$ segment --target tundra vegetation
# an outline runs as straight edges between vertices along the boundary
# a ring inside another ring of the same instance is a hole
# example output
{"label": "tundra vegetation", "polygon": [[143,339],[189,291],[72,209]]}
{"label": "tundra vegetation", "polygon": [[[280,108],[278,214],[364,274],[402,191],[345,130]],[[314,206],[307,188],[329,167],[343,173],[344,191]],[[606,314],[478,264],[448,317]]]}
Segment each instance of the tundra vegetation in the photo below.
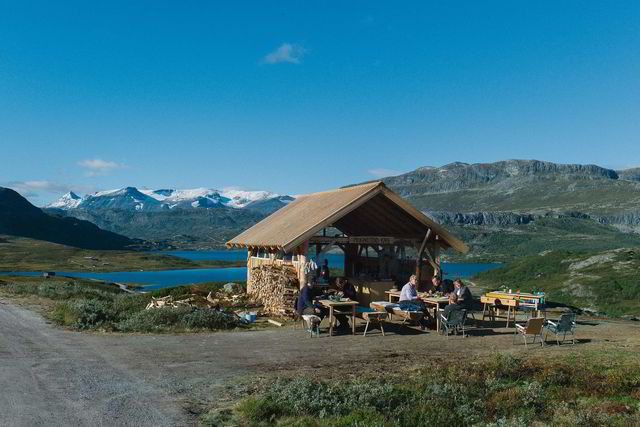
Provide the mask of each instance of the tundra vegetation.
{"label": "tundra vegetation", "polygon": [[43,311],[43,316],[59,325],[79,330],[123,332],[178,332],[224,330],[247,327],[234,311],[252,307],[243,297],[234,303],[230,303],[221,298],[217,307],[189,307],[144,309],[152,299],[171,295],[176,299],[187,298],[195,295],[204,298],[211,292],[218,296],[222,291],[223,283],[212,283],[158,290],[153,292],[132,294],[122,292],[117,286],[84,281],[59,278],[48,279],[16,278],[2,278],[0,282],[0,293],[28,303],[36,303]]}
{"label": "tundra vegetation", "polygon": [[411,371],[396,372],[392,370],[354,375],[345,372],[323,375],[323,379],[306,374],[266,375],[232,387],[236,400],[224,407],[215,407],[202,417],[202,424],[213,426],[237,425],[260,426],[436,426],[446,425],[469,426],[627,426],[640,424],[640,365],[635,354],[622,352],[593,354],[575,352],[556,355],[517,356],[498,354],[478,360],[452,364],[450,360],[431,361],[427,367],[412,367]]}

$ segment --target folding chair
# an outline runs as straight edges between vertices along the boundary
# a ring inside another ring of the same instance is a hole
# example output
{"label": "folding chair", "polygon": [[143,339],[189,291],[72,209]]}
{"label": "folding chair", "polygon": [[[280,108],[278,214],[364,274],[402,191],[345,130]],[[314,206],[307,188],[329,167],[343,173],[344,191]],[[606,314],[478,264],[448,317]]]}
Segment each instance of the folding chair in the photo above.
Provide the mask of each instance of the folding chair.
{"label": "folding chair", "polygon": [[320,331],[319,330],[319,326],[321,322],[321,317],[314,315],[302,315],[303,322],[307,325],[307,330],[310,334],[310,337],[319,336]]}
{"label": "folding chair", "polygon": [[440,325],[441,333],[446,333],[447,337],[449,337],[449,332],[452,331],[457,335],[457,331],[461,330],[463,338],[465,337],[465,324],[467,312],[466,310],[454,310],[449,313],[449,317],[447,318],[440,312]]}
{"label": "folding chair", "polygon": [[535,343],[536,338],[540,335],[541,346],[544,346],[544,342],[542,334],[545,318],[540,317],[528,319],[526,325],[515,324],[515,330],[513,342],[514,343],[518,335],[522,336],[524,340],[525,348],[527,347],[527,335],[531,335],[535,336],[532,343]]}
{"label": "folding chair", "polygon": [[576,321],[575,323],[576,314],[572,312],[573,313],[567,313],[562,315],[559,321],[555,322],[548,320],[545,324],[546,333],[545,334],[545,341],[549,331],[555,334],[558,345],[560,345],[560,342],[557,336],[562,333],[563,335],[563,343],[566,338],[567,333],[570,333],[572,336],[572,344],[575,344],[575,331]]}

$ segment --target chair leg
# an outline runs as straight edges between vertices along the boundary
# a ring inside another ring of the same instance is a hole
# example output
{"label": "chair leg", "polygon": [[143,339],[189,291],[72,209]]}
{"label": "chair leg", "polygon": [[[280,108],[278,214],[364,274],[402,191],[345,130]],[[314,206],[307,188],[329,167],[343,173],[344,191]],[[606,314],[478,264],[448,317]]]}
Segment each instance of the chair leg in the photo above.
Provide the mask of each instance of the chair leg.
{"label": "chair leg", "polygon": [[526,334],[523,333],[523,338],[525,346],[525,349],[527,349],[527,339]]}
{"label": "chair leg", "polygon": [[367,320],[367,324],[366,322],[364,333],[363,336],[367,336],[366,335],[370,322],[370,320]]}
{"label": "chair leg", "polygon": [[385,334],[383,326],[383,321],[381,320],[380,319],[379,323],[383,338],[385,335]]}

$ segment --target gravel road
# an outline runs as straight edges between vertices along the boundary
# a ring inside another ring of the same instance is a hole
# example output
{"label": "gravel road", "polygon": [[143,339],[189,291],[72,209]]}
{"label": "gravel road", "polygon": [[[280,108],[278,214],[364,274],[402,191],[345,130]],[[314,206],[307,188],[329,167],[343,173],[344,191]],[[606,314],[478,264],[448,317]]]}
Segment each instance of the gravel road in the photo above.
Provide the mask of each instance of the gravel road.
{"label": "gravel road", "polygon": [[[409,328],[387,324],[387,336],[383,337],[376,331],[369,335],[310,338],[300,329],[273,329],[239,332],[190,334],[138,335],[85,333],[63,330],[49,324],[39,315],[5,299],[0,300],[0,426],[176,426],[197,424],[197,417],[191,409],[207,407],[213,401],[225,399],[223,384],[238,375],[291,370],[309,370],[316,373],[348,361],[354,362],[353,367],[384,370],[425,362],[430,358],[472,357],[497,351],[524,352],[523,346],[512,345],[513,330],[502,328],[472,331],[472,338],[455,337],[448,339],[432,332],[425,333]],[[640,349],[640,328],[637,322],[588,322],[578,326],[579,345],[547,346],[543,352],[592,350],[606,348]]]}

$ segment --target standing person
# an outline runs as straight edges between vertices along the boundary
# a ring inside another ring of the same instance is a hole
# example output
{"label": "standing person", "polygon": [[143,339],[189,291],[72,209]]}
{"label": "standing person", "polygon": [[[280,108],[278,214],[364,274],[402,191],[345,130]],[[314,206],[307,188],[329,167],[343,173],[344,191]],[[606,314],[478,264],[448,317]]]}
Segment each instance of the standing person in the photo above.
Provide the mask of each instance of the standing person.
{"label": "standing person", "polygon": [[329,283],[330,279],[330,272],[328,263],[328,259],[324,258],[324,264],[322,265],[320,275],[322,279],[325,283]]}
{"label": "standing person", "polygon": [[465,285],[463,284],[462,280],[458,278],[453,283],[455,288],[454,292],[458,298],[458,304],[465,309],[470,310],[472,305],[473,299],[470,289]]}

